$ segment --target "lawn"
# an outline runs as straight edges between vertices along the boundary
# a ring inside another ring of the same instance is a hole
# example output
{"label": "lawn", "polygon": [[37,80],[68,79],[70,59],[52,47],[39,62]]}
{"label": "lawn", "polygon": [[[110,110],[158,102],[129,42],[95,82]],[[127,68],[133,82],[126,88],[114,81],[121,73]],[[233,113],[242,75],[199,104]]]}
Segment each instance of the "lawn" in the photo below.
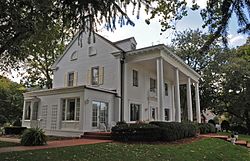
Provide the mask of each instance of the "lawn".
{"label": "lawn", "polygon": [[[4,147],[17,146],[20,144],[16,143],[6,142],[0,141],[0,148]],[[0,155],[1,157],[1,153]]]}
{"label": "lawn", "polygon": [[178,161],[198,161],[196,160],[205,161],[250,161],[250,150],[244,147],[237,146],[225,141],[217,139],[204,139],[188,144],[181,144],[177,145],[169,144],[156,144],[152,145],[148,144],[133,144],[111,143],[107,143],[88,145],[61,148],[53,149],[30,151],[18,152],[4,153],[0,154],[0,158],[6,161],[12,161],[16,160],[23,161],[46,161],[50,160],[57,161],[75,160],[80,161],[143,161],[165,161],[169,160]]}
{"label": "lawn", "polygon": [[[245,140],[249,142],[250,142],[250,135],[245,135],[239,134],[239,140]],[[230,136],[232,134],[229,132],[218,132],[218,134]]]}

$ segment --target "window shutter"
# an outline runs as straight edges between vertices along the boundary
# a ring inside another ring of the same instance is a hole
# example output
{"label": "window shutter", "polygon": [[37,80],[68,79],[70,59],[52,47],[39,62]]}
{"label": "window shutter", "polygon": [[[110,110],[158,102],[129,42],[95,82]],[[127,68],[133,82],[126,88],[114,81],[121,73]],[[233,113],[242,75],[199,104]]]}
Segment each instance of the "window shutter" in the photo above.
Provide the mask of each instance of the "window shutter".
{"label": "window shutter", "polygon": [[72,85],[77,86],[77,80],[78,82],[77,78],[78,80],[78,74],[77,76],[78,72],[76,70],[74,73],[74,84]]}
{"label": "window shutter", "polygon": [[101,86],[104,82],[104,67],[99,67],[99,83]]}
{"label": "window shutter", "polygon": [[88,69],[87,76],[87,85],[91,85],[91,69]]}
{"label": "window shutter", "polygon": [[67,77],[67,73],[65,73],[64,76],[64,86],[67,87],[67,82],[68,84]]}

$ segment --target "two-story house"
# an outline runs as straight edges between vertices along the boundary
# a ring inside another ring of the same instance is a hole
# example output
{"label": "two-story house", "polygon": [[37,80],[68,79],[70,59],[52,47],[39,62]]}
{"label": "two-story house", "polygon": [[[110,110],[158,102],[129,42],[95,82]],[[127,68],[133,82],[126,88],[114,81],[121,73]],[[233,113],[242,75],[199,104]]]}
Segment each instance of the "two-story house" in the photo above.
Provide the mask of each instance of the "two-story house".
{"label": "two-story house", "polygon": [[[195,86],[196,107],[195,108],[196,121],[200,123],[200,113],[199,90],[198,80],[200,76],[182,61],[179,57],[174,54],[163,44],[139,49],[135,49],[137,44],[134,38],[130,38],[116,42],[112,42],[95,33],[96,42],[88,43],[88,34],[83,33],[81,40],[76,36],[63,53],[53,65],[54,76],[52,89],[48,89],[24,93],[24,104],[22,125],[28,127],[33,127],[37,126],[44,129],[48,135],[78,136],[84,132],[100,130],[100,124],[104,124],[108,127],[112,122],[116,122],[122,120],[129,122],[158,120],[165,121],[181,121],[180,92],[179,86],[182,84],[187,84],[187,98],[188,119],[193,122],[193,111],[191,93],[191,85]],[[80,46],[78,41],[82,41]]]}

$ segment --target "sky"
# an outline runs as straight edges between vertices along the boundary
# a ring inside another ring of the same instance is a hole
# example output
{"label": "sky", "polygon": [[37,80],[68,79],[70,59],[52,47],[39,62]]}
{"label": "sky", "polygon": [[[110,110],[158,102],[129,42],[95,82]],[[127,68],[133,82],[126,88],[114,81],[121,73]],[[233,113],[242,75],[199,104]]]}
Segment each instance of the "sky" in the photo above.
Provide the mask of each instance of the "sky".
{"label": "sky", "polygon": [[[143,8],[141,8],[140,17],[138,20],[135,15],[129,14],[132,13],[132,8],[128,8],[128,12],[127,12],[132,21],[135,23],[135,27],[127,25],[120,27],[119,24],[114,32],[108,31],[101,26],[99,26],[98,33],[113,42],[131,37],[135,38],[137,42],[137,48],[140,48],[160,44],[170,44],[171,40],[174,36],[174,30],[169,30],[165,32],[161,33],[161,27],[157,18],[151,21],[150,25],[145,24],[145,19],[149,17],[143,12]],[[202,30],[206,31],[206,29],[202,29],[203,22],[199,13],[199,11],[190,11],[188,12],[188,16],[184,17],[182,20],[178,22],[176,27],[176,31],[183,31],[189,29],[196,29],[198,28]],[[237,22],[235,16],[230,20],[229,31],[228,41],[229,43],[229,47],[234,47],[242,45],[246,42],[247,35],[237,34]],[[7,77],[16,82],[20,82],[21,78],[17,76],[17,72],[13,71],[12,74]],[[201,9],[206,7],[206,0],[196,0]],[[187,0],[188,6],[192,6],[191,5],[192,0]]]}

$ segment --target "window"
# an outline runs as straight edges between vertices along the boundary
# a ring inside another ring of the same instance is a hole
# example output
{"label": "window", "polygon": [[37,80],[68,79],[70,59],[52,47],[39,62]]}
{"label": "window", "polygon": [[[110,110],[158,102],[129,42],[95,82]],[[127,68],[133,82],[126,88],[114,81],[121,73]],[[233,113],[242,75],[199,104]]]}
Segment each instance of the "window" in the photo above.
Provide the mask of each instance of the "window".
{"label": "window", "polygon": [[107,127],[108,125],[108,103],[99,101],[93,101],[92,104],[92,127],[97,127],[100,123],[104,123]]}
{"label": "window", "polygon": [[156,80],[151,78],[150,79],[150,91],[152,92],[156,92]]}
{"label": "window", "polygon": [[80,111],[80,98],[73,98],[69,99],[63,99],[62,102],[62,120],[71,121],[79,121]]}
{"label": "window", "polygon": [[99,83],[99,67],[92,67],[91,70],[91,84],[94,85],[98,85]]}
{"label": "window", "polygon": [[132,104],[134,103],[130,104],[130,121],[139,121],[140,117],[140,105],[138,104]]}
{"label": "window", "polygon": [[69,74],[68,72],[68,86],[73,86],[74,84],[74,72],[70,72]]}
{"label": "window", "polygon": [[138,87],[138,71],[134,70],[133,71],[133,86]]}
{"label": "window", "polygon": [[91,45],[88,49],[88,52],[89,56],[93,56],[97,54],[97,53],[96,49],[92,46]]}
{"label": "window", "polygon": [[26,102],[25,107],[25,120],[30,120],[31,112],[31,102]]}
{"label": "window", "polygon": [[151,107],[151,119],[155,120],[156,118],[156,109],[153,107]]}
{"label": "window", "polygon": [[169,109],[165,108],[164,111],[164,113],[165,121],[169,121]]}
{"label": "window", "polygon": [[165,96],[168,96],[168,85],[169,84],[165,83]]}
{"label": "window", "polygon": [[70,59],[71,57],[71,61],[76,60],[78,56],[77,53],[77,51],[74,51],[71,55]]}
{"label": "window", "polygon": [[34,102],[33,107],[33,113],[32,120],[37,120],[38,118],[38,102]]}

